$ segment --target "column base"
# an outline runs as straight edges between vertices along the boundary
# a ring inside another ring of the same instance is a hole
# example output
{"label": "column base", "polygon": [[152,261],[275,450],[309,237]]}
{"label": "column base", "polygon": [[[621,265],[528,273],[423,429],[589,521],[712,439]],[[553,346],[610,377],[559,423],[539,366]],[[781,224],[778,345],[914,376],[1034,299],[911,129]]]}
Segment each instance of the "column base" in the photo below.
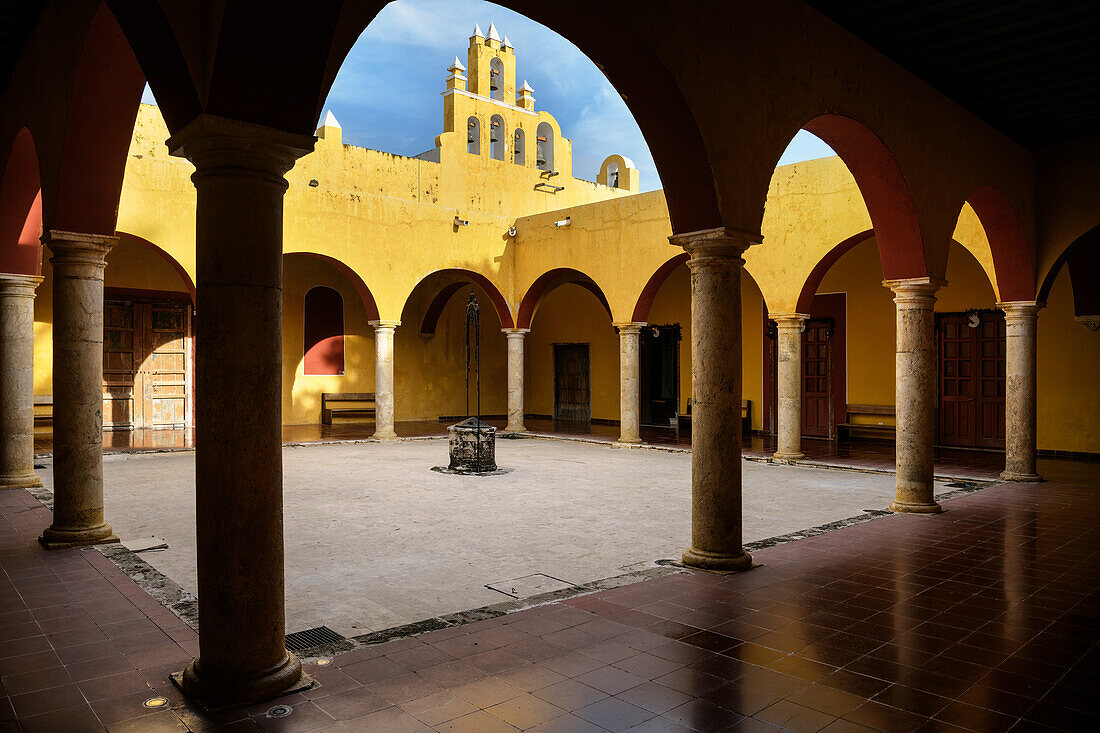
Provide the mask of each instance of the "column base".
{"label": "column base", "polygon": [[225,680],[212,680],[202,676],[200,659],[193,660],[183,671],[170,675],[170,679],[190,700],[194,702],[206,713],[214,713],[237,708],[309,689],[315,685],[313,678],[303,672],[301,662],[293,653],[287,652],[287,656],[280,665],[259,677],[243,681],[235,677]]}
{"label": "column base", "polygon": [[59,529],[52,527],[46,528],[39,538],[39,542],[48,550],[54,550],[86,546],[117,543],[120,541],[109,524],[105,523],[98,527],[82,529]]}
{"label": "column base", "polygon": [[27,488],[34,488],[41,487],[42,483],[39,477],[33,473],[9,476],[0,476],[0,490],[6,489]]}
{"label": "column base", "polygon": [[999,475],[1000,480],[1008,482],[1042,482],[1046,480],[1040,475],[1036,473],[1019,473],[1006,470]]}
{"label": "column base", "polygon": [[691,547],[683,552],[682,560],[685,565],[705,570],[718,571],[741,571],[750,569],[753,565],[752,556],[742,550],[739,554],[715,553]]}
{"label": "column base", "polygon": [[397,442],[399,438],[396,433],[391,431],[387,433],[376,433],[372,435],[372,439],[382,442]]}
{"label": "column base", "polygon": [[639,446],[644,442],[639,438],[620,438],[614,442],[617,445],[626,447],[633,446]]}
{"label": "column base", "polygon": [[511,434],[526,433],[527,429],[524,425],[520,424],[520,425],[507,425],[503,431],[504,434]]}
{"label": "column base", "polygon": [[806,455],[800,452],[796,453],[789,453],[777,452],[771,457],[775,460],[780,461],[796,461],[805,459]]}
{"label": "column base", "polygon": [[935,502],[927,503],[911,503],[895,501],[889,505],[889,510],[893,512],[900,513],[934,514],[943,512],[942,506]]}

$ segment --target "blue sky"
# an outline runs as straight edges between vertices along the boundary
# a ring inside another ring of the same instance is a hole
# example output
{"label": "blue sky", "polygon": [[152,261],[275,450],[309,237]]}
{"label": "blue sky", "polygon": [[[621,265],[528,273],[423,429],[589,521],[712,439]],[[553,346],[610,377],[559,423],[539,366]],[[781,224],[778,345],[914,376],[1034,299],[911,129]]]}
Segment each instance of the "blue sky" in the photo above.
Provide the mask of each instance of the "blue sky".
{"label": "blue sky", "polygon": [[[534,89],[536,108],[549,111],[559,121],[563,135],[573,141],[573,175],[594,181],[601,161],[615,152],[631,158],[640,170],[642,191],[660,188],[659,177],[644,140],[625,103],[596,66],[571,43],[550,30],[510,10],[481,0],[398,0],[387,5],[356,42],[337,77],[325,106],[341,123],[345,143],[411,156],[433,148],[435,136],[442,131],[442,92],[447,68],[457,54],[465,65],[469,38],[476,22],[486,31],[492,21],[502,35],[507,34],[516,50],[518,83],[526,78]],[[834,154],[828,147],[809,133],[799,132],[779,162],[785,164]],[[144,101],[154,102],[147,88]]]}

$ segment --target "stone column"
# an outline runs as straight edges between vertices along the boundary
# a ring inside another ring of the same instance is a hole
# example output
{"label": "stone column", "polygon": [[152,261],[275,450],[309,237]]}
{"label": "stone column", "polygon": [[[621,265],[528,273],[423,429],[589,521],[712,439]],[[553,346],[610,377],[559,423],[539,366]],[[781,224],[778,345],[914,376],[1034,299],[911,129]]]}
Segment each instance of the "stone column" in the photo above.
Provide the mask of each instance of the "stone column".
{"label": "stone column", "polygon": [[33,436],[34,416],[33,393],[34,316],[33,309],[35,290],[42,281],[42,277],[18,274],[0,274],[0,488],[25,488],[42,486],[39,477],[34,473],[33,456]]}
{"label": "stone column", "polygon": [[393,321],[369,321],[375,330],[375,389],[376,431],[372,437],[382,441],[395,441],[398,437],[394,428],[394,388],[393,384],[394,372],[394,338],[395,328],[401,323]]}
{"label": "stone column", "polygon": [[613,325],[619,330],[620,344],[620,437],[617,442],[621,444],[636,445],[641,443],[640,432],[640,333],[644,323],[628,322]]}
{"label": "stone column", "polygon": [[53,253],[53,383],[54,499],[53,521],[39,539],[43,546],[53,549],[118,541],[104,515],[102,456],[103,359],[103,279],[107,254],[117,241],[117,237],[50,230],[42,239]]}
{"label": "stone column", "polygon": [[935,403],[936,385],[934,318],[935,291],[946,282],[928,277],[885,281],[884,285],[895,293],[896,315],[896,496],[889,509],[896,512],[935,513],[943,510],[933,499]]}
{"label": "stone column", "polygon": [[519,433],[526,432],[524,421],[524,337],[531,329],[507,328],[502,330],[507,340],[508,377],[507,390],[507,400],[508,408],[506,433]]}
{"label": "stone column", "polygon": [[711,570],[740,570],[750,568],[753,560],[742,548],[741,397],[742,389],[741,314],[740,283],[743,251],[760,240],[760,236],[724,227],[669,237],[672,243],[683,247],[691,255],[687,263],[691,273],[692,371],[692,545],[683,555],[684,564]]}
{"label": "stone column", "polygon": [[305,680],[299,660],[285,649],[283,509],[281,427],[282,360],[282,266],[284,175],[298,158],[312,149],[315,138],[221,117],[202,114],[166,142],[173,155],[184,156],[195,165],[197,290],[195,408],[198,437],[195,450],[199,629],[199,656],[175,679],[187,694],[209,708],[250,703],[298,689]]}
{"label": "stone column", "polygon": [[808,314],[770,314],[770,318],[777,323],[778,354],[777,377],[777,451],[774,455],[775,460],[788,461],[798,460],[805,457],[801,450],[802,367],[802,333]]}
{"label": "stone column", "polygon": [[1017,482],[1034,482],[1043,480],[1036,470],[1036,342],[1037,314],[1042,304],[1032,301],[998,303],[998,307],[1006,313],[1006,465],[1000,479]]}

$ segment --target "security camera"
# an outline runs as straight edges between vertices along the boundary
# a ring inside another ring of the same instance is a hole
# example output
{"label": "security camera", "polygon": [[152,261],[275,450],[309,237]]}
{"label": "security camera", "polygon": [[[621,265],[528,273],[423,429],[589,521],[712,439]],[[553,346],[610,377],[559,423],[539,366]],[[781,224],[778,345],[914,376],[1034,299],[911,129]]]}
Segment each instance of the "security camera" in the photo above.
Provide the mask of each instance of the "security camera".
{"label": "security camera", "polygon": [[454,220],[454,226],[469,226],[469,220],[460,219],[457,215]]}
{"label": "security camera", "polygon": [[560,220],[555,221],[554,224],[557,227],[563,227],[571,225],[571,217],[567,217]]}

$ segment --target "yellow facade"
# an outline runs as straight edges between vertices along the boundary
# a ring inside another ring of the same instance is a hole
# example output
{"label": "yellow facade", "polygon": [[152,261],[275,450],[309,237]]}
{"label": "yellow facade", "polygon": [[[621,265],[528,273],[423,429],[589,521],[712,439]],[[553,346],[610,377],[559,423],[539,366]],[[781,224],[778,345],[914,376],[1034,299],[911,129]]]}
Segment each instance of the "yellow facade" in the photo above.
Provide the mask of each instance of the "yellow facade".
{"label": "yellow facade", "polygon": [[[289,172],[284,218],[284,274],[283,419],[288,425],[319,422],[321,392],[374,392],[374,333],[369,320],[399,322],[395,338],[396,419],[428,420],[463,414],[464,313],[469,287],[462,288],[444,307],[434,334],[420,333],[429,306],[444,285],[480,275],[507,305],[500,319],[491,294],[476,286],[482,321],[483,414],[505,413],[506,345],[500,326],[531,326],[525,347],[526,412],[544,416],[553,413],[553,343],[590,343],[593,418],[614,421],[619,415],[618,336],[612,324],[632,321],[654,273],[683,251],[668,244],[671,226],[663,192],[640,193],[638,174],[629,159],[611,153],[590,181],[574,176],[571,145],[550,113],[534,109],[533,91],[516,77],[515,51],[491,34],[471,37],[464,66],[457,58],[443,84],[443,130],[429,151],[413,158],[343,144],[340,127],[330,115],[318,130],[316,148]],[[765,428],[767,313],[796,313],[810,274],[838,245],[871,233],[871,222],[859,190],[844,163],[836,156],[777,168],[770,185],[762,228],[763,243],[747,250],[742,285],[744,398],[753,402],[753,429]],[[169,136],[157,108],[143,104],[135,127],[117,221],[121,242],[108,259],[106,288],[187,293],[195,280],[195,196],[190,162],[169,156],[162,142]],[[1085,378],[1100,361],[1098,341],[1074,322],[1067,278],[1062,274],[1039,321],[1039,448],[1100,452],[1100,434],[1085,416],[1100,413],[1100,387]],[[878,247],[872,236],[842,255],[822,278],[817,293],[846,293],[847,402],[886,405],[894,402],[894,311],[891,292],[884,287]],[[947,265],[947,286],[938,293],[937,312],[994,308],[998,292],[990,246],[976,214],[966,205],[959,216]],[[339,291],[344,305],[345,367],[342,375],[314,376],[304,374],[304,294],[318,285]],[[679,264],[652,296],[647,323],[681,325],[679,411],[690,399],[690,284],[687,266]],[[51,393],[50,269],[47,261],[36,307],[35,391]],[[517,324],[525,297],[542,276],[557,269],[574,271],[591,282],[589,290],[567,281],[544,295],[530,324]],[[365,303],[353,278],[371,294]],[[524,152],[517,160],[517,130]]]}

